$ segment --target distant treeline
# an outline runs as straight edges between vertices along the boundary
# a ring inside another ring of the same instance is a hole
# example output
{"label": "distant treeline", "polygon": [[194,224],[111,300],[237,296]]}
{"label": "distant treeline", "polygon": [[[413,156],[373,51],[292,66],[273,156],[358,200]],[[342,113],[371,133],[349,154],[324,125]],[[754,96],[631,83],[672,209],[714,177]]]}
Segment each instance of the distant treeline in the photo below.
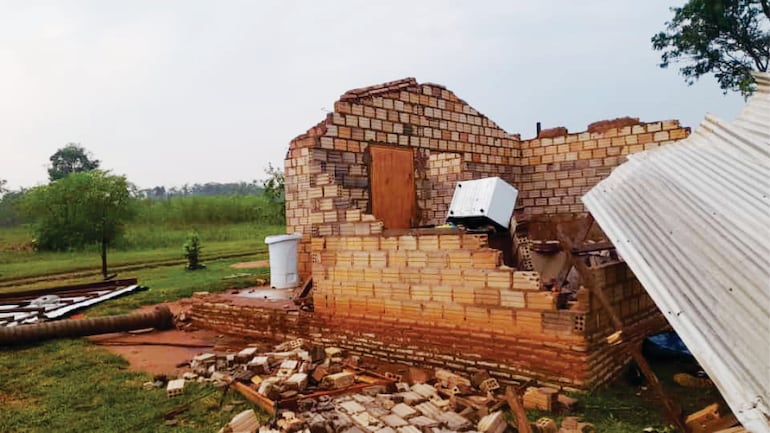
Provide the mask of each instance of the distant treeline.
{"label": "distant treeline", "polygon": [[245,182],[221,183],[211,182],[203,184],[184,185],[180,187],[173,187],[157,186],[152,188],[142,189],[137,191],[138,197],[151,198],[164,198],[180,196],[212,196],[235,195],[260,195],[264,192],[264,188],[256,180],[249,183]]}

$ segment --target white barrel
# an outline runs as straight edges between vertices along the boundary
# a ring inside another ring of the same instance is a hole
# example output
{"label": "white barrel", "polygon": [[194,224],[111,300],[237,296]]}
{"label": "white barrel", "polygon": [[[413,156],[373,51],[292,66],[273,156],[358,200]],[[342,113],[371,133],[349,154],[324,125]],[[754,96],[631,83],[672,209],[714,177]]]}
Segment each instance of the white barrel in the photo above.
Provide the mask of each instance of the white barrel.
{"label": "white barrel", "polygon": [[300,233],[266,236],[265,241],[269,248],[270,275],[271,287],[278,289],[292,288],[299,285],[298,266],[298,243],[302,236]]}

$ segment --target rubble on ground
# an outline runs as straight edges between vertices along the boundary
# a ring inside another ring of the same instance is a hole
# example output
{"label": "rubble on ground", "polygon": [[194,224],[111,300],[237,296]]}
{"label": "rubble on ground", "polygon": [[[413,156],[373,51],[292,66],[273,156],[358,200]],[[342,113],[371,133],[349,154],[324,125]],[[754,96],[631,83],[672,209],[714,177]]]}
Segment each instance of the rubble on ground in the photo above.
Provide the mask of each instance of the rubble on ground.
{"label": "rubble on ground", "polygon": [[[212,382],[216,386],[234,390],[259,407],[272,418],[261,426],[253,410],[241,411],[220,432],[349,433],[444,433],[455,432],[502,433],[516,425],[507,410],[508,403],[498,381],[482,370],[468,378],[443,369],[437,369],[433,374],[417,375],[413,382],[396,372],[382,370],[380,365],[369,365],[357,356],[348,356],[341,348],[320,346],[300,339],[285,342],[268,351],[260,351],[258,347],[247,347],[235,353],[201,353],[190,361],[191,370],[180,379]],[[551,388],[529,387],[523,394],[524,407],[555,411],[573,409],[576,401]],[[591,424],[581,423],[575,417],[566,417],[560,430],[551,418],[543,418],[530,424],[531,432],[575,433],[593,430]]]}

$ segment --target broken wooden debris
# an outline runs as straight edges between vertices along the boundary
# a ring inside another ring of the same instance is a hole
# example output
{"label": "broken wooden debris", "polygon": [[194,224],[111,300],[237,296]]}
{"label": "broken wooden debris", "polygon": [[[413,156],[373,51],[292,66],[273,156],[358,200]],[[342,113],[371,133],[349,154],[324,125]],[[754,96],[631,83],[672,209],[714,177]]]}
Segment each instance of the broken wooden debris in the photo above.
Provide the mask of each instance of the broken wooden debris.
{"label": "broken wooden debris", "polygon": [[729,428],[739,423],[735,415],[721,416],[718,403],[714,403],[707,406],[702,409],[687,416],[684,421],[689,433],[711,433]]}

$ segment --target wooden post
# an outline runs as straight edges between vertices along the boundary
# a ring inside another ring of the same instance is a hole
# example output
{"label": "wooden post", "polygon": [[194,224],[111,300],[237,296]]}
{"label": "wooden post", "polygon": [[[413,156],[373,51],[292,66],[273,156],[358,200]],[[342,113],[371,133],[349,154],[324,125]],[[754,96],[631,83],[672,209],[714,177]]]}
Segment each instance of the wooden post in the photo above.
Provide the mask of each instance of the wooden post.
{"label": "wooden post", "polygon": [[526,416],[526,412],[518,392],[516,392],[512,386],[507,386],[505,392],[505,398],[511,410],[516,418],[517,429],[519,433],[532,433],[531,428]]}

